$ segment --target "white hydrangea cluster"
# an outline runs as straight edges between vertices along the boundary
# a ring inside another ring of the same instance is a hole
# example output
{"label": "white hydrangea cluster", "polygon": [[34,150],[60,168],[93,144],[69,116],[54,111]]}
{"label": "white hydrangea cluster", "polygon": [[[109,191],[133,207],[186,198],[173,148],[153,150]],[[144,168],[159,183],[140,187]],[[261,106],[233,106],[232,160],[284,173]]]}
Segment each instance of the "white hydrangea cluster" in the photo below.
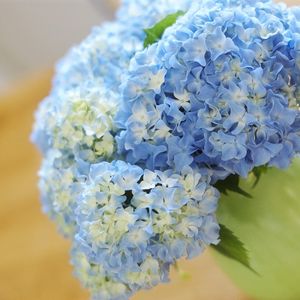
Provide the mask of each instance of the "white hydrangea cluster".
{"label": "white hydrangea cluster", "polygon": [[[218,244],[219,228],[215,215],[219,196],[219,192],[207,183],[208,179],[190,168],[186,168],[181,174],[176,174],[170,170],[166,172],[145,170],[139,167],[128,164],[122,161],[114,161],[110,163],[106,162],[91,165],[87,181],[79,184],[80,192],[76,198],[75,218],[77,226],[75,238],[77,249],[81,249],[90,263],[95,267],[99,266],[101,271],[96,276],[101,283],[106,277],[109,283],[115,282],[122,283],[130,295],[142,288],[150,288],[159,283],[167,280],[170,266],[182,257],[193,258],[202,252],[208,244]],[[102,295],[103,290],[99,290],[96,294]]]}
{"label": "white hydrangea cluster", "polygon": [[114,151],[114,139],[113,134],[115,130],[113,119],[119,104],[119,99],[117,93],[103,89],[94,87],[90,89],[75,89],[65,92],[61,95],[57,95],[56,102],[52,104],[52,109],[49,111],[45,106],[46,112],[42,114],[44,118],[47,113],[46,119],[49,120],[48,125],[45,131],[51,136],[51,147],[62,152],[69,151],[76,159],[80,158],[92,162],[97,161],[100,157],[104,158],[111,157]]}

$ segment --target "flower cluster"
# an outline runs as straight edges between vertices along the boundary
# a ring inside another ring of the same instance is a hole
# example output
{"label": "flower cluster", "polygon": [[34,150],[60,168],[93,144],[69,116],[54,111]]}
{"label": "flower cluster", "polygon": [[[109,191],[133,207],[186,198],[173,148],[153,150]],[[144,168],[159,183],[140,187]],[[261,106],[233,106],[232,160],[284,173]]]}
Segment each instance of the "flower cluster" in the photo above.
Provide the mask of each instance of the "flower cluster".
{"label": "flower cluster", "polygon": [[133,164],[143,165],[150,169],[163,168],[173,168],[179,173],[185,165],[208,169],[216,179],[231,173],[247,176],[254,167],[263,165],[287,167],[294,156],[300,149],[299,96],[300,89],[299,64],[299,18],[294,14],[281,5],[276,5],[270,1],[257,1],[256,5],[247,1],[222,1],[204,1],[192,9],[173,26],[167,29],[164,36],[159,42],[136,54],[131,63],[130,69],[123,93],[123,110],[118,114],[117,121],[121,129],[118,138],[119,151],[126,155],[126,160]]}
{"label": "flower cluster", "polygon": [[[92,146],[97,142],[98,137],[92,139],[92,133],[83,127],[83,122],[70,122],[68,114],[85,114],[85,119],[89,116],[89,123],[100,124],[95,114],[104,107],[102,116],[109,112],[111,118],[119,104],[120,96],[119,87],[128,68],[130,60],[137,51],[142,50],[145,37],[144,28],[152,26],[163,17],[179,9],[186,9],[192,0],[177,0],[175,5],[170,5],[171,1],[156,1],[150,5],[148,0],[141,1],[137,0],[125,1],[118,14],[117,22],[110,22],[94,28],[92,32],[80,45],[73,48],[57,65],[52,92],[41,105],[36,115],[36,121],[32,137],[34,141],[45,154],[48,150],[62,146],[63,140],[69,140],[74,133],[78,140],[82,137],[81,145],[88,149],[93,150]],[[69,151],[73,154],[80,146],[74,140]],[[105,125],[107,131],[111,130],[110,126]],[[65,126],[65,130],[59,130],[61,126]],[[87,110],[91,111],[87,116]],[[106,142],[109,142],[107,137]]]}
{"label": "flower cluster", "polygon": [[41,198],[43,205],[43,211],[49,215],[53,219],[64,236],[72,237],[75,232],[76,224],[74,216],[75,195],[74,184],[74,179],[76,175],[76,165],[66,157],[61,157],[61,154],[57,151],[49,151],[47,155],[44,159],[39,173],[40,180],[39,183],[39,187],[41,194]]}
{"label": "flower cluster", "polygon": [[[45,123],[39,122],[38,134],[45,134],[44,139],[40,139],[42,149],[47,149],[47,142],[51,142],[51,149],[56,149],[63,153],[67,152],[75,158],[75,160],[82,159],[91,162],[97,161],[102,158],[110,158],[114,151],[114,139],[113,135],[115,131],[113,119],[119,104],[119,95],[114,92],[92,86],[89,88],[74,89],[60,93],[58,92],[50,97],[55,97],[52,102],[47,99],[42,105],[37,117],[46,121]],[[42,124],[47,127],[41,127]]]}
{"label": "flower cluster", "polygon": [[[44,209],[57,223],[61,231],[69,237],[74,230],[74,219],[73,206],[76,204],[71,189],[88,164],[116,158],[114,137],[116,133],[116,128],[113,119],[120,104],[121,97],[119,87],[125,72],[128,68],[131,57],[138,51],[142,49],[145,36],[143,28],[150,27],[166,15],[180,8],[187,9],[190,0],[179,0],[176,5],[171,6],[169,1],[157,1],[151,5],[146,1],[132,1],[125,1],[119,11],[117,21],[104,24],[103,26],[95,27],[90,35],[80,45],[73,48],[57,66],[52,92],[41,104],[36,114],[36,120],[32,136],[33,141],[43,153],[45,157],[40,173],[40,187]],[[68,173],[68,182],[61,179],[66,177]],[[136,15],[136,12],[143,12]]]}
{"label": "flower cluster", "polygon": [[[199,254],[209,245],[219,243],[219,227],[215,215],[220,192],[212,186],[218,179],[225,179],[230,173],[245,176],[255,167],[263,165],[287,167],[292,159],[300,150],[300,10],[275,4],[270,0],[175,0],[124,0],[115,21],[96,27],[82,44],[74,48],[59,62],[52,92],[41,104],[37,112],[32,139],[42,152],[44,157],[40,173],[40,188],[44,211],[56,222],[61,232],[72,240],[73,246],[71,255],[76,275],[97,300],[126,300],[135,292],[168,280],[170,266],[182,257],[191,258]],[[144,49],[145,29],[179,10],[186,13],[166,30],[160,41]]]}
{"label": "flower cluster", "polygon": [[176,1],[170,0],[160,0],[151,2],[148,0],[123,0],[120,8],[117,14],[117,20],[94,28],[91,34],[78,46],[73,48],[60,62],[57,67],[57,73],[54,82],[54,89],[60,89],[64,90],[71,89],[90,82],[93,86],[97,85],[97,81],[104,81],[106,87],[117,90],[122,80],[124,73],[128,69],[129,61],[137,51],[142,50],[145,37],[144,29],[152,26],[166,16],[179,10],[187,10],[193,0],[180,0]]}
{"label": "flower cluster", "polygon": [[76,190],[74,186],[85,173],[90,163],[101,161],[105,159],[109,159],[115,151],[114,133],[115,129],[113,118],[118,106],[119,100],[116,93],[103,89],[96,89],[96,86],[89,89],[85,88],[71,90],[61,93],[57,92],[53,94],[41,104],[38,114],[35,131],[33,136],[35,141],[44,152],[45,158],[40,173],[40,187],[44,211],[48,213],[57,223],[61,231],[67,236],[72,236],[75,224],[74,213],[73,211],[76,204],[73,193]]}
{"label": "flower cluster", "polygon": [[124,284],[124,289],[133,292],[142,288],[149,288],[168,278],[169,267],[182,257],[192,258],[202,252],[206,245],[218,243],[218,237],[219,227],[214,214],[216,210],[219,194],[217,190],[206,183],[207,179],[203,177],[199,173],[189,168],[184,169],[182,173],[178,175],[169,170],[164,172],[144,170],[137,166],[133,166],[121,161],[113,161],[112,163],[102,162],[98,164],[91,165],[88,182],[82,183],[81,191],[77,201],[78,205],[75,211],[78,229],[75,238],[78,246],[84,253],[90,263],[101,268],[103,272],[97,275],[100,283],[106,277],[111,282],[118,282]]}
{"label": "flower cluster", "polygon": [[76,244],[74,244],[72,249],[71,256],[72,257],[71,262],[74,266],[75,274],[86,288],[92,293],[93,300],[97,300],[110,299],[119,300],[128,299],[130,295],[130,291],[126,287],[125,285],[106,276],[105,270],[98,264],[92,264],[84,253],[80,251],[80,247]]}

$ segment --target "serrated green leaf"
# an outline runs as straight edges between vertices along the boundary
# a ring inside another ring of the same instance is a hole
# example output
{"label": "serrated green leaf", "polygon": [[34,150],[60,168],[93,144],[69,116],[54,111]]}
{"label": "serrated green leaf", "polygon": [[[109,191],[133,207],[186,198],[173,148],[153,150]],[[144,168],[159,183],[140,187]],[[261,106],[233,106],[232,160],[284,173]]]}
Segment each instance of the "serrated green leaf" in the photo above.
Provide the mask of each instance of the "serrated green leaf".
{"label": "serrated green leaf", "polygon": [[256,271],[252,268],[250,264],[250,260],[248,255],[248,251],[245,246],[240,240],[237,236],[235,236],[233,232],[224,225],[220,224],[220,238],[221,242],[217,245],[212,246],[215,250],[229,258],[237,261],[252,271],[256,273]]}
{"label": "serrated green leaf", "polygon": [[239,175],[229,175],[225,180],[221,180],[216,183],[215,186],[219,191],[221,193],[227,195],[229,190],[230,191],[235,192],[244,196],[244,197],[251,198],[252,198],[251,194],[250,194],[244,190],[239,186],[240,180],[240,179]]}
{"label": "serrated green leaf", "polygon": [[252,173],[255,177],[255,182],[253,184],[252,188],[255,188],[259,182],[262,174],[265,174],[269,168],[269,167],[265,165],[263,166],[257,167],[253,169]]}
{"label": "serrated green leaf", "polygon": [[144,48],[145,48],[161,39],[162,36],[165,30],[176,22],[178,18],[179,17],[185,14],[186,13],[182,11],[178,11],[177,13],[171,14],[167,16],[159,22],[154,25],[154,26],[150,28],[144,29],[145,34],[146,32],[146,37],[144,43]]}

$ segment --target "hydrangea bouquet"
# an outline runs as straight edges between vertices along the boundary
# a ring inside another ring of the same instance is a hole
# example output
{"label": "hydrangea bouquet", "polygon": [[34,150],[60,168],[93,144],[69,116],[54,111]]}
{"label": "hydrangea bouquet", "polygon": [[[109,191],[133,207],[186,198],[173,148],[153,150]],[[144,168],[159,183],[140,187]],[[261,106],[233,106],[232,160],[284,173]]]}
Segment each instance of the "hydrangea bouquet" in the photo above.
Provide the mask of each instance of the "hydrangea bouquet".
{"label": "hydrangea bouquet", "polygon": [[[40,173],[40,189],[44,211],[56,222],[61,232],[72,241],[71,259],[76,275],[91,292],[93,299],[111,300],[127,299],[138,290],[148,288],[167,281],[170,268],[182,257],[191,258],[199,255],[209,246],[231,259],[250,276],[262,279],[267,272],[263,267],[265,261],[255,258],[268,249],[247,245],[250,236],[259,238],[258,232],[276,231],[277,226],[285,228],[286,220],[275,219],[275,206],[282,215],[293,210],[294,218],[286,217],[299,229],[300,214],[296,183],[300,168],[296,158],[288,171],[276,171],[289,167],[300,149],[300,9],[274,3],[270,0],[124,0],[114,21],[95,28],[80,45],[72,49],[58,64],[51,94],[42,102],[37,112],[32,139],[42,152],[44,157]],[[266,220],[274,218],[272,223],[258,223],[257,218],[262,214]],[[277,196],[286,190],[288,195],[278,205]],[[300,252],[299,242],[293,246]],[[293,241],[299,239],[286,233]]]}

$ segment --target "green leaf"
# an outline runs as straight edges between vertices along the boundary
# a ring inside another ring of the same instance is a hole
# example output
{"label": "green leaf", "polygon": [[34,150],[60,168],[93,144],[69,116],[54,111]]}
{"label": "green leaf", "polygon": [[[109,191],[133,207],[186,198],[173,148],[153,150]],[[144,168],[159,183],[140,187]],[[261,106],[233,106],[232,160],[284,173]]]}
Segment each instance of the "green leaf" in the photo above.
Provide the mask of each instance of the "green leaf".
{"label": "green leaf", "polygon": [[221,180],[216,183],[215,186],[222,194],[228,195],[228,191],[236,192],[237,193],[243,195],[243,196],[248,198],[252,198],[251,194],[250,194],[241,188],[240,189],[239,182],[240,184],[240,179],[239,175],[229,175],[225,180]]}
{"label": "green leaf", "polygon": [[160,40],[165,30],[176,22],[178,18],[179,17],[185,14],[186,13],[182,11],[178,11],[177,13],[171,14],[167,16],[159,22],[154,25],[154,26],[150,28],[144,29],[145,34],[146,32],[146,37],[144,43],[144,49],[148,46],[153,44],[159,40]]}
{"label": "green leaf", "polygon": [[261,178],[261,175],[267,173],[267,172],[269,168],[267,165],[262,166],[258,167],[257,167],[253,169],[252,173],[255,177],[255,182],[253,184],[252,188],[255,188],[259,182]]}
{"label": "green leaf", "polygon": [[255,270],[251,267],[249,258],[248,253],[248,251],[244,245],[239,239],[239,238],[235,236],[233,232],[224,225],[220,224],[220,237],[221,241],[218,245],[214,245],[211,247],[223,255],[229,258],[237,261],[252,271],[257,274]]}

